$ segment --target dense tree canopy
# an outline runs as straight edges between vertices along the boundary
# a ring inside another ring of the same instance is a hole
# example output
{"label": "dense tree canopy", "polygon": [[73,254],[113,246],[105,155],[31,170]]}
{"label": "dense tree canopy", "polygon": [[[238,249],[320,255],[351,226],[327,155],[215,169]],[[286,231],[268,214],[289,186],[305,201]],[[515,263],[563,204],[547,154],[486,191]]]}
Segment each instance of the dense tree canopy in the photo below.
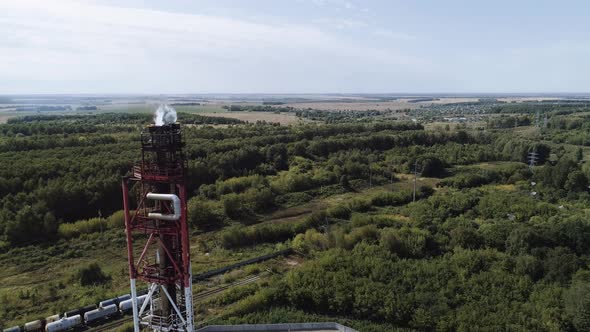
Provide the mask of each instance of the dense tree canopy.
{"label": "dense tree canopy", "polygon": [[[245,124],[237,120],[180,113],[188,160],[189,220],[195,233],[206,233],[222,251],[268,244],[291,246],[303,254],[306,261],[283,276],[272,279],[264,290],[249,290],[227,315],[227,320],[256,319],[276,311],[300,316],[347,317],[374,330],[396,327],[423,330],[464,331],[482,328],[493,330],[584,331],[590,326],[589,278],[590,225],[588,213],[590,168],[585,161],[588,118],[573,112],[584,105],[574,104],[562,107],[498,104],[482,101],[486,112],[502,113],[485,121],[485,126],[442,128],[401,121],[372,121],[347,111],[335,116],[312,110],[294,110],[267,104],[251,110],[231,106],[228,111],[301,112],[324,122],[288,126],[267,123]],[[59,239],[66,241],[107,228],[122,227],[120,180],[139,157],[139,131],[152,120],[149,114],[108,114],[68,116],[42,115],[11,119],[0,127],[0,251],[32,244],[47,244]],[[94,264],[78,272],[79,282],[90,285],[107,283],[110,277]],[[269,214],[310,203],[314,211],[275,223]],[[546,128],[530,126],[537,110],[553,115]],[[537,160],[529,167],[530,153],[535,152]],[[414,170],[417,174],[415,197],[413,190]]]}

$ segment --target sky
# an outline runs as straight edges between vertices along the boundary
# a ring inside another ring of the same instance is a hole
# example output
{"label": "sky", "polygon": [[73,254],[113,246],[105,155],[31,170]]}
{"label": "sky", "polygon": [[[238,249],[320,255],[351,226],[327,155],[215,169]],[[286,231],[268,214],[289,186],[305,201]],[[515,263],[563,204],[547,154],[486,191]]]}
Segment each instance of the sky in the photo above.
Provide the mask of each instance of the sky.
{"label": "sky", "polygon": [[489,93],[590,92],[590,1],[502,0],[487,1],[433,0],[241,0],[0,0],[0,94],[92,93],[96,94],[255,93]]}

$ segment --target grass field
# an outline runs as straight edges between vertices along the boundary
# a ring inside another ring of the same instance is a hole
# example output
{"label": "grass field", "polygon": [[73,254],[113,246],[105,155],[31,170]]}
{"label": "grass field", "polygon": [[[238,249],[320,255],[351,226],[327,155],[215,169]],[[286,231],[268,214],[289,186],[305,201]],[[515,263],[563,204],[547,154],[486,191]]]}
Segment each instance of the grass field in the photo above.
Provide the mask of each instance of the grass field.
{"label": "grass field", "polygon": [[[129,293],[129,284],[127,262],[127,253],[123,229],[113,229],[101,234],[97,233],[84,235],[79,238],[60,242],[48,247],[33,246],[16,249],[0,256],[0,307],[11,308],[9,315],[12,319],[3,322],[4,327],[20,324],[76,308],[118,295]],[[250,258],[275,251],[274,245],[263,245],[229,251],[212,245],[214,239],[211,234],[192,235],[191,249],[193,274],[199,273],[235,263]],[[77,270],[91,263],[97,263],[111,279],[108,283],[96,286],[81,286],[76,278]],[[205,285],[194,284],[195,292],[226,281],[222,278]]]}

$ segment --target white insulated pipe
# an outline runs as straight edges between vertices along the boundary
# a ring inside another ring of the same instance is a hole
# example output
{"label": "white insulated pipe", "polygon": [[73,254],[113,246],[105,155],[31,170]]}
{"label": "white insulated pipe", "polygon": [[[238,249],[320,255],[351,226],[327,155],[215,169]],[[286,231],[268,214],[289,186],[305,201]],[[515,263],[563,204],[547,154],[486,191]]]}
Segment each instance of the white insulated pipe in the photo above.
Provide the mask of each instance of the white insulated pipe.
{"label": "white insulated pipe", "polygon": [[186,327],[187,332],[194,332],[194,312],[193,308],[192,283],[192,264],[189,263],[189,269],[188,267],[190,282],[189,286],[184,288],[185,296],[186,319],[187,329]]}
{"label": "white insulated pipe", "polygon": [[140,326],[138,310],[137,297],[136,285],[136,281],[135,277],[130,279],[131,293],[132,308],[134,327],[134,332],[140,332]]}
{"label": "white insulated pipe", "polygon": [[177,195],[171,194],[151,193],[151,192],[146,195],[146,198],[154,200],[164,200],[172,202],[173,214],[152,213],[148,213],[148,218],[155,219],[171,221],[179,220],[181,216],[181,203],[179,198]]}

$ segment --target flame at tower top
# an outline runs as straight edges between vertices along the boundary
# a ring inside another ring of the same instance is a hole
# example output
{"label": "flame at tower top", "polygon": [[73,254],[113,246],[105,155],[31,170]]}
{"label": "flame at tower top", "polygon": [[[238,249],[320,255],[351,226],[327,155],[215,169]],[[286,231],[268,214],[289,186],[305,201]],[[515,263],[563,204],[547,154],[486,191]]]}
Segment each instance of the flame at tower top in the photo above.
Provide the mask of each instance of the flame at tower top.
{"label": "flame at tower top", "polygon": [[165,104],[161,104],[157,109],[154,117],[154,121],[156,126],[161,126],[171,124],[176,122],[177,118],[177,114],[174,108],[171,107]]}

